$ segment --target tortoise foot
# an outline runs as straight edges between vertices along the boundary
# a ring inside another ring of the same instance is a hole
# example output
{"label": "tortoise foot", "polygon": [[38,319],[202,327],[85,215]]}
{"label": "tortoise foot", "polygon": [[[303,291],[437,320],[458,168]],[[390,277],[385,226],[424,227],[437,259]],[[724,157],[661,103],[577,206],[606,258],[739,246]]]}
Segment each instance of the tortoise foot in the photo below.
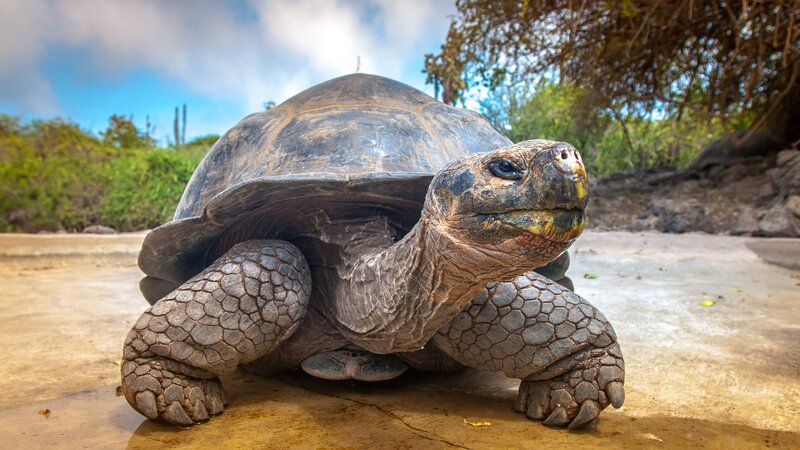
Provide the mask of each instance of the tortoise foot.
{"label": "tortoise foot", "polygon": [[168,360],[140,358],[134,361],[127,361],[123,368],[122,390],[127,400],[136,410],[148,418],[182,426],[189,426],[208,420],[211,416],[222,414],[226,401],[225,395],[218,378],[202,379],[186,376],[176,371],[180,364]]}
{"label": "tortoise foot", "polygon": [[330,352],[320,353],[305,359],[300,366],[307,373],[318,378],[333,380],[347,380],[352,379],[369,382],[390,380],[397,377],[407,370],[408,366],[400,359],[392,355],[384,355],[355,350],[339,350]]}
{"label": "tortoise foot", "polygon": [[617,408],[621,407],[624,400],[623,382],[624,378],[624,365],[617,345],[613,344],[603,349],[594,349],[569,356],[570,361],[559,361],[556,365],[566,365],[574,367],[571,371],[550,379],[540,380],[523,380],[520,385],[518,398],[515,410],[534,420],[542,420],[544,425],[574,429],[595,424],[601,410],[610,404]]}

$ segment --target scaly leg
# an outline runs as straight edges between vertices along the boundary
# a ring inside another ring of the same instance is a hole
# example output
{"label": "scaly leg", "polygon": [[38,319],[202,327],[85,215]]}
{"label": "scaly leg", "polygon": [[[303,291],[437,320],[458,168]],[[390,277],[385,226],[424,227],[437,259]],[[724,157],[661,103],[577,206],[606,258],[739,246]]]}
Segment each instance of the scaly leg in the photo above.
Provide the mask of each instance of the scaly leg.
{"label": "scaly leg", "polygon": [[614,331],[603,315],[585,300],[537,273],[531,272],[512,281],[491,283],[475,299],[470,306],[434,337],[433,342],[448,355],[466,366],[488,370],[503,371],[508,377],[522,378],[516,409],[532,419],[543,420],[546,425],[580,427],[596,419],[600,411],[610,403],[619,408],[623,401],[624,364]]}
{"label": "scaly leg", "polygon": [[173,424],[190,425],[222,412],[225,399],[217,375],[234,370],[239,364],[250,362],[276,349],[299,325],[305,313],[311,286],[311,278],[307,263],[298,249],[284,240],[246,241],[236,245],[206,269],[157,302],[143,313],[127,336],[123,350],[122,385],[125,397],[135,409],[150,419],[160,419]]}

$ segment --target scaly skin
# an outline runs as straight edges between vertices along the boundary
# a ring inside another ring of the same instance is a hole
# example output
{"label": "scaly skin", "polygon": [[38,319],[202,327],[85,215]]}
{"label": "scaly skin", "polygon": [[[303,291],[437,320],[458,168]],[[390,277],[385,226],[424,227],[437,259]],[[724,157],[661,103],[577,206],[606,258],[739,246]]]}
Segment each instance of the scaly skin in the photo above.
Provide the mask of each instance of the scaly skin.
{"label": "scaly skin", "polygon": [[464,366],[501,372],[522,380],[516,409],[532,419],[544,420],[546,425],[580,427],[596,419],[601,410],[611,403],[618,407],[623,399],[624,364],[614,331],[604,316],[585,300],[533,271],[510,281],[490,284],[473,300],[472,304],[434,337],[433,344]]}
{"label": "scaly skin", "polygon": [[308,266],[299,250],[287,242],[273,241],[249,241],[238,244],[206,269],[145,311],[128,334],[123,351],[122,386],[125,397],[132,406],[146,417],[180,425],[190,425],[222,412],[225,399],[217,375],[232,371],[241,363],[248,363],[272,351],[294,332],[304,316],[310,291],[310,275]]}
{"label": "scaly skin", "polygon": [[[347,339],[366,350],[376,353],[411,352],[419,350],[444,326],[466,307],[487,283],[510,278],[546,265],[561,255],[574,241],[583,229],[583,211],[587,202],[586,194],[587,178],[576,150],[568,144],[536,140],[520,143],[483,154],[473,154],[452,162],[433,177],[419,221],[401,240],[386,248],[366,248],[358,241],[345,251],[345,262],[339,269],[339,276],[332,294],[322,299],[322,309]],[[500,177],[491,169],[501,162],[517,167],[518,172],[510,178]]]}

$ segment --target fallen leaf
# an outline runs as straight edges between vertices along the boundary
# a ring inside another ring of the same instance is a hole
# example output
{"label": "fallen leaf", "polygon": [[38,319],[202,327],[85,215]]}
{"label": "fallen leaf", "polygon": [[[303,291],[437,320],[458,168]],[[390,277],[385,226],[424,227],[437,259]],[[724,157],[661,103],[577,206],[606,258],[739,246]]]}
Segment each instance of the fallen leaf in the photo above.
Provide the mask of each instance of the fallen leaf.
{"label": "fallen leaf", "polygon": [[42,409],[44,410],[39,410],[38,413],[48,419],[51,412],[49,409]]}
{"label": "fallen leaf", "polygon": [[714,305],[715,305],[716,301],[711,299],[706,299],[699,302],[699,306],[704,307],[710,307]]}
{"label": "fallen leaf", "polygon": [[598,278],[597,274],[593,273],[585,273],[584,276],[585,279],[596,279]]}
{"label": "fallen leaf", "polygon": [[490,423],[492,422],[470,422],[465,419],[464,418],[464,423],[469,425],[473,427],[485,427],[493,425]]}
{"label": "fallen leaf", "polygon": [[118,397],[123,395],[123,390],[121,386],[117,386],[115,390],[115,393]]}
{"label": "fallen leaf", "polygon": [[735,287],[731,289],[733,290],[732,291],[736,293],[740,293],[744,291],[741,288]]}
{"label": "fallen leaf", "polygon": [[651,433],[646,433],[642,435],[647,439],[659,442],[663,442],[663,440],[657,436]]}

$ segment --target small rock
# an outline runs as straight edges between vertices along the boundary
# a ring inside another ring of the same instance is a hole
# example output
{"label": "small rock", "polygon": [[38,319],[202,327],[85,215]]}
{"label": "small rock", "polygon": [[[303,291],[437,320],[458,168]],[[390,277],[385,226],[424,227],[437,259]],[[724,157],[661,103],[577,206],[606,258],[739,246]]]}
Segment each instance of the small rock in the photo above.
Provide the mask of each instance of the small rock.
{"label": "small rock", "polygon": [[115,234],[116,230],[110,227],[105,226],[101,225],[92,225],[84,228],[83,233],[92,234]]}
{"label": "small rock", "polygon": [[755,203],[760,206],[766,205],[772,202],[778,192],[777,187],[771,182],[765,182],[759,187]]}
{"label": "small rock", "polygon": [[781,204],[776,204],[765,212],[759,223],[757,235],[771,237],[793,237],[800,236],[800,219]]}
{"label": "small rock", "polygon": [[782,166],[786,165],[800,157],[800,151],[792,149],[787,149],[779,152],[776,159],[776,166]]}
{"label": "small rock", "polygon": [[731,229],[731,234],[736,235],[751,235],[755,233],[759,230],[759,221],[763,213],[761,214],[755,209],[750,207],[746,207],[739,213],[737,218]]}
{"label": "small rock", "polygon": [[628,229],[629,231],[636,232],[650,230],[659,230],[663,227],[660,220],[657,216],[651,215],[642,215],[645,217],[640,217],[634,220],[629,224]]}
{"label": "small rock", "polygon": [[777,167],[772,170],[777,170],[777,175],[773,182],[781,196],[786,197],[793,195],[800,195],[800,151],[794,150],[785,150],[778,153],[777,163]]}
{"label": "small rock", "polygon": [[655,199],[650,202],[649,209],[661,220],[661,231],[675,233],[681,233],[693,231],[699,231],[710,232],[712,227],[706,216],[705,208],[697,199],[685,199],[681,200],[667,199]]}
{"label": "small rock", "polygon": [[787,211],[791,212],[796,217],[800,218],[800,196],[796,195],[792,195],[787,198],[785,203],[785,207]]}
{"label": "small rock", "polygon": [[719,175],[722,181],[730,183],[732,182],[736,182],[750,175],[750,169],[747,165],[743,164],[734,164],[724,169]]}

